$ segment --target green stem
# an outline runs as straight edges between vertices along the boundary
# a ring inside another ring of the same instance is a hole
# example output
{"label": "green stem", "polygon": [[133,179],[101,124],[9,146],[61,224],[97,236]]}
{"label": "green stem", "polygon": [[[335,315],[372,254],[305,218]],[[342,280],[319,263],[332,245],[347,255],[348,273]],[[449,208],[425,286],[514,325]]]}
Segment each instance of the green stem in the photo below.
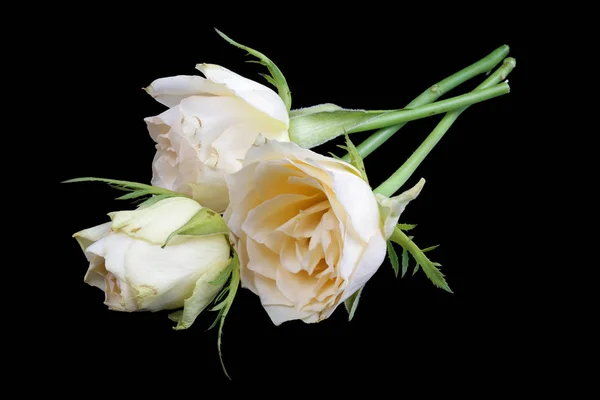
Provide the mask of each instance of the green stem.
{"label": "green stem", "polygon": [[458,109],[496,97],[509,93],[510,89],[507,83],[502,83],[489,88],[458,96],[445,100],[407,110],[394,111],[376,116],[348,130],[347,133],[353,133],[360,132],[387,127],[401,123],[424,118]]}
{"label": "green stem", "polygon": [[[399,190],[402,186],[410,177],[421,163],[458,118],[462,112],[466,110],[468,106],[455,110],[446,114],[439,123],[420,146],[392,176],[375,189],[375,192],[389,197]],[[504,60],[503,65],[499,68],[472,92],[481,92],[489,89],[487,88],[498,86],[498,83],[504,80],[516,65],[515,58],[508,58]]]}
{"label": "green stem", "polygon": [[[482,73],[487,73],[493,69],[509,52],[509,46],[503,45],[485,57],[480,60],[432,86],[426,90],[408,104],[405,108],[408,109],[432,103],[436,100],[443,94],[453,89],[463,83]],[[396,125],[381,129],[362,142],[357,148],[359,154],[363,159],[369,155],[407,123],[405,122]],[[343,161],[350,162],[350,155],[346,154],[343,158]]]}

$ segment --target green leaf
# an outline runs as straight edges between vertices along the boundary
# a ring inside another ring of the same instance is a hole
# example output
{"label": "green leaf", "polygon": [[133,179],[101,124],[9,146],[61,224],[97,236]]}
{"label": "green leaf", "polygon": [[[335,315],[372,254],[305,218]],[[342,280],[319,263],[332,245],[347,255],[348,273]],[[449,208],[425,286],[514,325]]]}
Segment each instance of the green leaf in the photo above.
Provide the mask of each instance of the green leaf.
{"label": "green leaf", "polygon": [[304,110],[304,112],[298,112],[290,118],[289,134],[291,140],[303,148],[313,148],[339,136],[347,132],[351,129],[375,117],[390,112],[379,110],[366,110],[344,109],[338,106],[331,104],[327,104],[324,111],[310,112],[314,110]]}
{"label": "green leaf", "polygon": [[405,249],[403,249],[402,256],[402,272],[401,277],[403,278],[405,275],[408,269],[409,263],[409,254],[407,250]]}
{"label": "green leaf", "polygon": [[413,271],[412,275],[414,276],[418,271],[420,267],[421,266],[417,263],[414,268]]}
{"label": "green leaf", "polygon": [[346,150],[350,156],[350,164],[359,170],[364,180],[368,183],[368,180],[363,160],[361,156],[359,155],[358,151],[350,139],[347,133],[345,133],[345,138],[346,146],[337,146]]}
{"label": "green leaf", "polygon": [[226,376],[231,379],[225,367],[221,351],[222,335],[223,328],[225,319],[236,295],[240,281],[239,260],[237,253],[234,252],[234,256],[231,265],[231,279],[228,287],[223,291],[228,290],[227,297],[222,302],[213,307],[213,311],[218,309],[219,313],[214,323],[209,329],[216,325],[217,321],[219,324],[218,338],[217,343],[219,356],[222,368]]}
{"label": "green leaf", "polygon": [[364,286],[358,290],[348,298],[345,300],[344,304],[347,311],[349,315],[348,320],[350,321],[352,320],[357,308],[361,294],[364,288]]}
{"label": "green leaf", "polygon": [[[439,248],[439,244],[437,245],[431,246],[424,249],[421,251],[424,253],[431,251],[437,248],[438,246]],[[434,264],[436,264],[435,262]]]}
{"label": "green leaf", "polygon": [[133,199],[141,197],[148,195],[151,195],[150,191],[146,190],[136,190],[124,195],[117,198],[117,200],[126,200]]}
{"label": "green leaf", "polygon": [[408,231],[413,229],[418,225],[414,224],[397,224],[398,228],[404,231]]}
{"label": "green leaf", "polygon": [[208,208],[204,207],[199,211],[183,226],[172,233],[167,239],[162,247],[164,248],[175,236],[179,235],[200,236],[218,234],[228,234],[229,230],[221,215]]}
{"label": "green leaf", "polygon": [[173,195],[169,194],[162,194],[158,195],[155,195],[147,199],[138,205],[137,208],[140,209],[149,207],[154,204],[167,198],[174,197]]}
{"label": "green leaf", "polygon": [[407,235],[398,228],[396,228],[390,240],[400,245],[410,253],[423,270],[428,278],[431,280],[434,285],[447,291],[453,293],[449,287],[443,275],[436,266],[435,264],[430,261],[427,257]]}
{"label": "green leaf", "polygon": [[388,240],[387,243],[387,250],[390,261],[396,277],[398,277],[399,269],[398,257],[393,246],[393,242],[392,242]]}
{"label": "green leaf", "polygon": [[270,72],[272,79],[266,79],[277,88],[278,92],[288,111],[291,109],[291,94],[286,80],[280,69],[268,58],[263,54],[249,47],[239,44],[217,29],[215,29],[220,36],[232,45],[246,51],[253,56],[259,59],[259,63],[265,66]]}
{"label": "green leaf", "polygon": [[63,183],[93,182],[92,181],[107,183],[107,184],[115,186],[116,189],[134,191],[144,190],[148,192],[147,194],[153,194],[157,195],[164,194],[168,194],[172,196],[184,196],[180,194],[173,192],[169,190],[153,186],[135,182],[126,181],[109,179],[93,177],[82,177],[67,180],[62,182]]}

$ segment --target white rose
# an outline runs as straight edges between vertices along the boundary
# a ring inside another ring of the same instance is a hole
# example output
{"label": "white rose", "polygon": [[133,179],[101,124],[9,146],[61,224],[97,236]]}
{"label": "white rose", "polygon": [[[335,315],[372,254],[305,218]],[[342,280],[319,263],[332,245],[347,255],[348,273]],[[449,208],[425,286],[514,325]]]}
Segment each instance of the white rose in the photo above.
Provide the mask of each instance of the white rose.
{"label": "white rose", "polygon": [[228,193],[225,180],[225,174],[233,173],[240,169],[247,152],[261,135],[265,138],[289,142],[289,119],[287,110],[281,98],[271,89],[234,73],[218,65],[201,64],[196,67],[207,77],[193,76],[175,76],[156,80],[145,90],[157,100],[170,108],[158,116],[145,118],[151,137],[155,140],[157,151],[153,164],[153,185],[189,195],[202,204],[218,212],[222,212],[228,204]]}
{"label": "white rose", "polygon": [[[389,227],[396,223],[401,211],[410,199],[388,199],[380,214],[378,202],[374,194],[357,169],[342,161],[320,155],[291,143],[269,142],[253,149],[247,154],[243,169],[227,178],[231,202],[224,215],[232,234],[240,260],[241,284],[256,294],[275,325],[290,320],[300,319],[307,323],[317,322],[329,317],[336,307],[364,285],[378,269],[385,257]],[[416,197],[420,188],[411,194]]]}
{"label": "white rose", "polygon": [[74,234],[90,264],[84,279],[86,283],[99,288],[105,292],[105,303],[111,310],[124,311],[154,311],[184,307],[178,326],[179,329],[189,327],[198,315],[213,299],[222,287],[211,283],[229,263],[230,249],[227,238],[222,234],[203,236],[177,236],[162,248],[170,234],[187,223],[202,207],[193,200],[181,197],[173,197],[158,202],[151,206],[132,211],[109,213],[112,221]]}

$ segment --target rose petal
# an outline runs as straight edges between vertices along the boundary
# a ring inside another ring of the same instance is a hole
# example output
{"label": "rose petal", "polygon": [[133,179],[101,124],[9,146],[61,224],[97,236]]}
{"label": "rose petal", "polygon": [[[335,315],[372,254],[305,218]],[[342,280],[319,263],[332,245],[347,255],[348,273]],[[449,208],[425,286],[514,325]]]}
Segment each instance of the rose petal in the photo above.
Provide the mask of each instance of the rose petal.
{"label": "rose petal", "polygon": [[310,301],[315,296],[316,292],[315,284],[317,280],[305,271],[301,271],[297,273],[293,273],[283,268],[278,268],[276,271],[276,282],[277,286],[283,295],[293,303],[295,307],[300,309]]}
{"label": "rose petal", "polygon": [[285,233],[285,234],[294,238],[310,238],[313,234],[316,228],[318,227],[325,212],[329,207],[329,202],[323,201],[313,206],[309,207],[309,209],[315,209],[315,206],[324,205],[326,208],[313,212],[305,210],[301,210],[297,215],[284,224],[277,228],[278,231]]}
{"label": "rose petal", "polygon": [[380,233],[373,236],[369,242],[358,264],[348,282],[344,295],[341,300],[342,302],[349,297],[360,288],[365,285],[370,278],[374,275],[384,261],[387,249],[386,245],[386,241],[381,233]]}
{"label": "rose petal", "polygon": [[212,168],[205,165],[201,165],[196,170],[197,175],[196,180],[197,183],[190,184],[191,190],[191,195],[194,200],[206,207],[211,209],[216,212],[220,213],[224,211],[229,203],[229,193],[225,179],[225,174],[221,171]]}
{"label": "rose petal", "polygon": [[132,237],[144,240],[157,245],[162,246],[166,241],[170,234],[178,229],[188,222],[202,207],[195,201],[188,198],[180,197],[171,197],[156,203],[148,207],[129,211],[124,211],[108,213],[112,220],[112,229],[121,231]]}
{"label": "rose petal", "polygon": [[[292,273],[297,273],[302,269],[302,265],[299,260],[297,256],[296,249],[297,243],[294,238],[287,238],[284,243],[279,254],[279,260],[276,261],[274,265],[280,263],[282,267],[286,269]],[[275,275],[270,278],[275,279]]]}
{"label": "rose petal", "polygon": [[[278,94],[269,88],[256,82],[243,77],[223,67],[212,64],[200,64],[195,67],[202,72],[210,80],[224,85],[232,92],[246,101],[249,105],[262,112],[281,123],[281,130],[287,131],[289,124],[289,118],[287,109]],[[289,135],[286,140],[289,141]]]}
{"label": "rose petal", "polygon": [[259,295],[255,285],[255,273],[247,268],[248,262],[249,264],[249,259],[246,248],[246,242],[244,237],[236,238],[235,235],[230,235],[230,239],[233,242],[239,258],[240,264],[240,271],[241,287],[246,288],[252,291],[253,293]]}
{"label": "rose petal", "polygon": [[[118,233],[113,233],[89,246],[86,250],[104,259],[104,263],[92,272],[101,273],[105,272],[104,277],[105,281],[101,288],[105,291],[105,304],[112,309],[122,311],[133,311],[139,308],[135,298],[135,292],[127,282],[125,275],[125,253],[129,250],[133,243],[134,239],[124,234]],[[109,283],[107,280],[116,279],[113,283],[117,289],[110,290]],[[90,280],[92,274],[88,273],[85,278],[86,282]]]}
{"label": "rose petal", "polygon": [[312,196],[319,193],[321,189],[316,189],[302,181],[293,180],[296,178],[301,179],[306,177],[301,171],[297,169],[287,160],[274,160],[264,163],[258,164],[255,171],[255,175],[254,179],[255,189],[260,195],[262,200],[267,200],[277,196],[283,193],[290,194],[301,194],[307,196]]}
{"label": "rose petal", "polygon": [[247,166],[235,173],[226,176],[226,180],[229,193],[230,203],[223,216],[229,228],[236,236],[241,237],[242,235],[241,227],[244,222],[247,213],[261,202],[261,196],[254,188],[254,181],[255,171],[259,164]]}
{"label": "rose petal", "polygon": [[356,229],[357,234],[365,241],[381,230],[378,204],[369,185],[363,180],[355,175],[345,172],[336,171],[332,172],[334,196],[329,195],[330,200],[333,196],[340,203],[343,208],[343,212],[336,207],[336,202],[332,201],[332,207],[337,216],[342,220],[345,213],[350,219],[350,226]]}
{"label": "rose petal", "polygon": [[108,222],[103,224],[90,228],[77,232],[73,236],[77,241],[89,261],[95,256],[91,254],[90,255],[85,251],[90,245],[108,235],[110,231],[112,223]]}
{"label": "rose petal", "polygon": [[249,237],[260,243],[265,243],[268,235],[272,233],[279,227],[298,214],[299,210],[307,208],[320,201],[319,194],[315,196],[307,196],[296,194],[282,194],[257,206],[249,212],[241,228]]}
{"label": "rose petal", "polygon": [[201,237],[185,236],[179,236],[172,240],[165,248],[142,241],[136,240],[130,247],[125,258],[125,269],[127,282],[138,291],[138,300],[140,307],[150,310],[172,309],[183,306],[183,301],[191,295],[198,279],[212,269],[220,269],[229,263],[229,244],[223,235],[210,235]]}
{"label": "rose petal", "polygon": [[276,305],[289,306],[293,307],[293,303],[283,295],[277,287],[275,280],[270,279],[265,277],[261,275],[255,275],[255,285],[263,306]]}
{"label": "rose petal", "polygon": [[265,309],[272,321],[274,325],[278,326],[287,321],[301,319],[307,323],[316,322],[318,321],[318,314],[313,312],[309,312],[298,310],[293,306],[271,305],[264,305]]}
{"label": "rose petal", "polygon": [[222,268],[214,267],[208,270],[198,278],[193,289],[192,295],[184,300],[183,311],[177,322],[176,330],[189,328],[193,324],[197,317],[213,300],[221,290],[224,284],[216,285],[212,282],[216,280],[228,263],[222,263]]}
{"label": "rose petal", "polygon": [[265,246],[256,242],[250,238],[247,238],[246,247],[248,255],[248,260],[247,268],[270,279],[276,279],[276,269],[279,262],[279,258],[277,254],[273,252]]}
{"label": "rose petal", "polygon": [[181,132],[181,121],[182,115],[179,107],[173,107],[156,116],[148,117],[143,120],[145,121],[150,135],[153,140],[158,143],[160,135],[165,135],[171,131],[172,129],[178,132]]}
{"label": "rose petal", "polygon": [[224,85],[217,84],[199,76],[191,76],[180,75],[176,76],[168,77],[158,79],[153,82],[144,90],[160,103],[168,107],[173,107],[180,103],[186,97],[197,95],[231,95],[231,91]]}

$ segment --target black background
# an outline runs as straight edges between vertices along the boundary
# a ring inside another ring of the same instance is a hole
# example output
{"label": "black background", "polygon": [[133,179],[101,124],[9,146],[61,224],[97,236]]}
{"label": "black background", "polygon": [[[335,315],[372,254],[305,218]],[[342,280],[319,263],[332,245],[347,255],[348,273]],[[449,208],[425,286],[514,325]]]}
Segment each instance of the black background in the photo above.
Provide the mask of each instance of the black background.
{"label": "black background", "polygon": [[[226,321],[223,339],[224,361],[233,379],[306,379],[324,375],[332,379],[387,375],[400,377],[409,372],[451,374],[463,379],[508,372],[499,367],[511,358],[515,343],[522,342],[523,314],[518,312],[519,268],[509,250],[510,225],[516,205],[512,194],[526,184],[517,173],[523,134],[528,128],[520,113],[528,97],[529,55],[533,40],[514,29],[488,29],[483,36],[481,25],[437,25],[434,19],[421,18],[427,29],[411,27],[383,14],[357,23],[316,16],[292,24],[289,20],[247,23],[209,21],[183,9],[178,16],[184,20],[176,27],[163,25],[159,10],[138,18],[109,13],[101,18],[80,18],[69,21],[69,28],[56,42],[65,86],[71,96],[69,111],[72,123],[62,129],[53,169],[57,170],[54,189],[62,200],[56,205],[63,220],[54,237],[61,255],[59,288],[53,303],[63,311],[49,314],[45,334],[70,373],[83,370],[92,377],[116,368],[129,376],[208,380],[224,380],[218,358],[216,330],[205,331],[217,313],[205,312],[188,331],[173,331],[166,312],[129,314],[110,311],[103,304],[103,292],[82,282],[88,264],[71,234],[107,221],[107,212],[133,207],[128,203],[113,200],[120,193],[98,183],[58,184],[65,178],[95,176],[149,183],[155,148],[142,118],[160,113],[164,109],[141,89],[157,78],[181,74],[197,74],[196,63],[215,63],[262,83],[263,66],[245,63],[246,53],[226,43],[212,30],[215,26],[234,39],[268,55],[284,73],[292,92],[293,109],[329,102],[348,108],[383,109],[401,108],[429,86],[480,59],[502,44],[509,44],[518,65],[509,78],[512,93],[471,107],[461,116],[407,184],[408,188],[423,176],[427,182],[419,198],[409,205],[400,222],[417,223],[414,240],[422,247],[441,244],[430,256],[441,264],[454,295],[435,288],[421,272],[396,279],[387,259],[365,288],[354,320],[349,322],[342,306],[327,321],[309,325],[295,321],[274,327],[255,295],[241,288]],[[373,187],[384,181],[415,149],[442,117],[436,116],[408,124],[381,148],[364,161]],[[469,91],[486,77],[479,76],[451,92],[454,96]],[[335,151],[337,140],[316,151]],[[356,145],[369,133],[356,133],[352,138]]]}

